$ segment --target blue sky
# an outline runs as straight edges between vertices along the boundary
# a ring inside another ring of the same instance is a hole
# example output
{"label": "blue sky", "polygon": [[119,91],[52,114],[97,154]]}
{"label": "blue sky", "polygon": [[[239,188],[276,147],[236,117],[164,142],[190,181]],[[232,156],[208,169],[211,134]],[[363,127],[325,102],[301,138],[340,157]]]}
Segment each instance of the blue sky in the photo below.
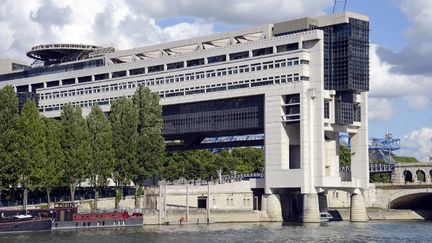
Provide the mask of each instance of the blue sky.
{"label": "blue sky", "polygon": [[[125,49],[231,30],[254,25],[278,22],[300,17],[330,14],[333,9],[333,0],[223,0],[212,1],[192,0],[91,0],[29,0],[23,5],[21,1],[11,0],[2,0],[0,7],[0,58],[25,59],[25,53],[30,47],[38,44],[55,42],[74,43],[85,43],[101,45],[112,45],[119,49]],[[371,61],[371,70],[369,112],[369,133],[371,137],[383,137],[388,130],[402,140],[402,150],[398,152],[403,155],[412,155],[425,161],[432,148],[432,52],[432,0],[348,0],[346,10],[368,15],[370,19]],[[343,10],[343,1],[339,0],[336,9],[337,13]]]}

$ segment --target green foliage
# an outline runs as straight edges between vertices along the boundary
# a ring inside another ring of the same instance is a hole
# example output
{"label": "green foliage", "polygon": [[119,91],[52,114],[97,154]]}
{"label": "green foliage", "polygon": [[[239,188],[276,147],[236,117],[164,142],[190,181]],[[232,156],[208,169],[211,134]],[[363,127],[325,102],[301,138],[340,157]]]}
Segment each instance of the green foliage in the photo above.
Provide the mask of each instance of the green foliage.
{"label": "green foliage", "polygon": [[418,163],[419,161],[414,157],[403,156],[399,156],[393,155],[393,159],[397,162],[404,163]]}
{"label": "green foliage", "polygon": [[264,168],[264,152],[262,149],[252,148],[234,148],[231,153],[233,157],[238,159],[235,168],[236,171],[240,173],[257,172],[263,172]]}
{"label": "green foliage", "polygon": [[138,113],[132,101],[126,98],[120,98],[111,103],[111,112],[110,119],[113,137],[114,159],[115,157],[113,179],[117,186],[123,187],[122,186],[129,183],[134,168],[137,168],[137,141]]}
{"label": "green foliage", "polygon": [[40,115],[36,103],[32,100],[27,100],[21,112],[21,116],[19,117],[18,128],[19,157],[18,182],[23,189],[23,204],[24,210],[26,210],[27,204],[27,194],[29,189],[32,190],[36,189],[40,180],[43,175],[43,168],[46,163],[45,134],[45,124]]}
{"label": "green foliage", "polygon": [[43,204],[39,206],[39,209],[48,209],[49,208],[48,204]]}
{"label": "green foliage", "polygon": [[[27,100],[23,107],[19,122],[18,129],[19,151],[19,178],[18,182],[24,189],[24,194],[26,194],[28,189],[33,190],[38,187],[38,184],[44,173],[43,169],[47,162],[45,142],[45,124],[39,112],[35,102],[31,100]],[[26,195],[23,196],[24,202],[24,209],[26,205]]]}
{"label": "green foliage", "polygon": [[340,145],[339,148],[339,161],[340,165],[351,165],[351,152],[349,148],[343,145]]}
{"label": "green foliage", "polygon": [[200,150],[181,152],[175,152],[167,154],[164,160],[163,167],[163,178],[171,182],[182,177],[195,181],[199,179],[204,180],[209,180],[216,179],[218,175],[218,170],[221,170],[221,173],[225,175],[229,174],[233,171],[237,171],[239,173],[262,172],[264,167],[264,153],[262,149],[252,148],[237,148],[230,151],[225,150],[215,155],[207,150]]}
{"label": "green foliage", "polygon": [[162,177],[167,181],[172,182],[182,177],[183,177],[184,172],[185,168],[185,164],[182,155],[178,152],[173,152],[165,155],[163,161],[163,166]]}
{"label": "green foliage", "polygon": [[63,133],[63,128],[61,123],[54,119],[44,118],[45,126],[45,138],[46,158],[46,163],[37,168],[38,170],[38,180],[39,182],[38,187],[46,191],[48,200],[48,204],[50,204],[50,192],[53,188],[62,184],[63,180],[66,170],[65,160],[62,147],[61,146],[61,141]]}
{"label": "green foliage", "polygon": [[90,136],[91,156],[89,167],[89,175],[90,183],[93,187],[97,188],[108,185],[108,178],[112,175],[113,171],[114,163],[114,152],[112,146],[112,139],[113,141],[111,126],[110,122],[104,114],[100,107],[97,105],[92,107],[91,111],[87,119],[87,123]]}
{"label": "green foliage", "polygon": [[65,105],[61,114],[61,120],[64,131],[62,138],[61,143],[63,149],[66,166],[65,170],[66,170],[64,181],[69,184],[71,195],[71,200],[74,201],[74,195],[76,186],[86,178],[89,167],[90,155],[91,149],[90,142],[90,138],[86,122],[82,115],[81,109],[79,107],[75,108],[70,104]]}
{"label": "green foliage", "polygon": [[370,174],[370,182],[373,183],[377,182],[384,183],[390,183],[391,181],[391,174],[389,173],[372,173],[374,174]]}
{"label": "green foliage", "polygon": [[217,169],[218,169],[215,162],[216,160],[216,155],[207,150],[197,150],[196,153],[198,159],[199,165],[198,176],[200,179],[208,181],[217,178]]}
{"label": "green foliage", "polygon": [[137,129],[138,137],[138,148],[137,152],[138,162],[135,169],[133,180],[135,184],[141,184],[144,179],[156,177],[161,174],[162,160],[164,154],[165,146],[164,139],[161,134],[161,130],[163,126],[162,113],[162,107],[159,103],[159,97],[157,93],[152,93],[148,87],[140,86],[135,93],[133,97],[133,101],[138,111],[138,125]]}
{"label": "green foliage", "polygon": [[18,129],[19,116],[18,111],[18,100],[12,86],[6,86],[0,90],[0,169],[0,189],[8,189],[16,185],[18,176],[17,174],[19,167],[18,159],[19,157],[18,150],[19,146],[17,133]]}
{"label": "green foliage", "polygon": [[109,121],[98,104],[91,108],[91,112],[87,118],[87,123],[90,136],[91,156],[88,173],[89,181],[95,192],[95,202],[90,209],[97,209],[97,202],[100,188],[108,185],[108,180],[112,175],[114,167],[114,152],[112,146],[112,141],[113,141],[111,125]]}

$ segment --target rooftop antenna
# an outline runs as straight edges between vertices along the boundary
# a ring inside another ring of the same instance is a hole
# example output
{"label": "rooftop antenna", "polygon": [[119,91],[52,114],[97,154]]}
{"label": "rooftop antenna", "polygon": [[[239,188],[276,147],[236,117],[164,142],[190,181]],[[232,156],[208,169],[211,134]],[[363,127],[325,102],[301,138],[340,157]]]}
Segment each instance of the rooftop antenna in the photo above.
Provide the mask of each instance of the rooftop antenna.
{"label": "rooftop antenna", "polygon": [[346,8],[347,0],[334,0],[333,13],[334,14],[335,12],[337,3],[341,2],[339,3],[342,3],[342,1],[344,5],[343,8],[343,12],[347,11],[346,10]]}

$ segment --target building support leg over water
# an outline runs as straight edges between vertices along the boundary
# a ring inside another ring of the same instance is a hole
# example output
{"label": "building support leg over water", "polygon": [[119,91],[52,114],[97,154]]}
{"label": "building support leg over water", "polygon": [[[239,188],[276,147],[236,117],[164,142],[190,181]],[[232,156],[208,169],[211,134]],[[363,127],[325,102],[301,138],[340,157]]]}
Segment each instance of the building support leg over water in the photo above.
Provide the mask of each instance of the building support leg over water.
{"label": "building support leg over water", "polygon": [[364,197],[362,193],[357,193],[359,194],[352,194],[351,197],[350,222],[367,222],[368,220],[365,203]]}
{"label": "building support leg over water", "polygon": [[262,203],[263,209],[266,209],[267,214],[270,219],[276,221],[283,221],[282,214],[281,204],[279,195],[277,194],[263,194],[262,196],[263,198]]}
{"label": "building support leg over water", "polygon": [[302,221],[305,223],[319,223],[320,221],[319,202],[317,193],[305,193],[307,194],[303,194],[303,216]]}
{"label": "building support leg over water", "polygon": [[319,204],[319,212],[328,212],[328,207],[327,196],[327,192],[320,193],[318,194]]}

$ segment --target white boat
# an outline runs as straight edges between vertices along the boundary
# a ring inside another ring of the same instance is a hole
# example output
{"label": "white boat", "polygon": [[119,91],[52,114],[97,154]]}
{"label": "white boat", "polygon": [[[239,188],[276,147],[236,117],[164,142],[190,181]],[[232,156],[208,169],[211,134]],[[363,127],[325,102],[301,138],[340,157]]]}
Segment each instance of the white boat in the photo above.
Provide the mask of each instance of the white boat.
{"label": "white boat", "polygon": [[326,212],[320,212],[320,221],[323,222],[327,222],[333,219],[333,217],[330,213]]}

